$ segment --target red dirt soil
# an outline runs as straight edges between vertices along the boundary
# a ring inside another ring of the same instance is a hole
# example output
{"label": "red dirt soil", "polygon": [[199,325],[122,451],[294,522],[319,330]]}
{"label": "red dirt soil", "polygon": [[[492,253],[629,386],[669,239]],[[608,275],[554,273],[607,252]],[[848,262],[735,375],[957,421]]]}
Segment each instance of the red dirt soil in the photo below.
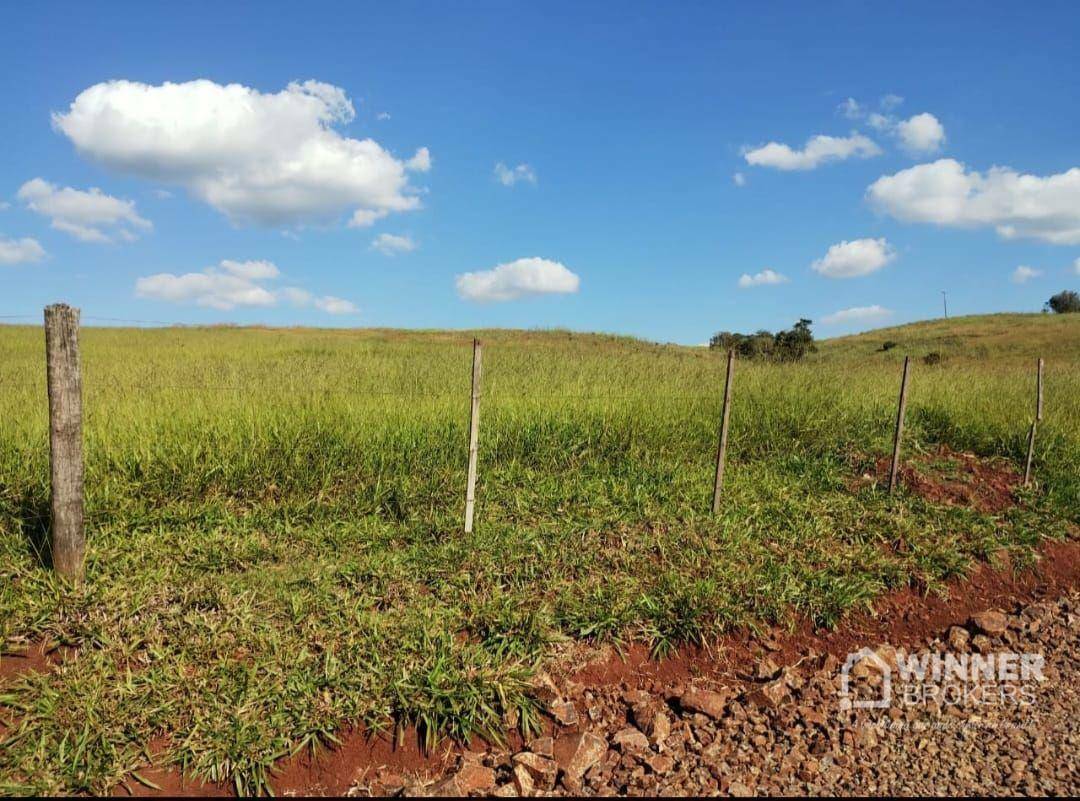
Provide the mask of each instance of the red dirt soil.
{"label": "red dirt soil", "polygon": [[[898,477],[900,485],[909,491],[933,503],[969,507],[981,512],[991,514],[999,513],[1017,505],[1017,490],[1023,486],[1023,477],[1007,460],[981,458],[973,454],[955,451],[940,445],[936,450],[908,457],[900,467]],[[881,457],[874,463],[872,473],[867,473],[855,486],[867,483],[887,483],[891,464],[891,457]]]}
{"label": "red dirt soil", "polygon": [[[947,596],[925,595],[911,587],[891,592],[877,600],[872,612],[850,614],[836,631],[817,630],[808,620],[799,621],[792,630],[774,629],[766,632],[736,631],[705,649],[684,648],[663,661],[652,660],[644,646],[634,645],[620,655],[608,649],[577,649],[564,663],[578,666],[572,669],[552,671],[557,684],[569,687],[576,696],[589,687],[617,684],[656,692],[693,678],[705,678],[717,684],[744,684],[758,656],[767,650],[778,665],[787,666],[804,659],[811,650],[841,657],[863,645],[885,643],[908,646],[990,608],[1010,609],[1038,599],[1056,597],[1080,584],[1080,540],[1044,543],[1035,567],[1015,571],[1007,565],[998,569],[980,563],[966,580],[949,581]],[[438,776],[451,766],[464,747],[446,740],[426,753],[414,731],[407,731],[400,747],[385,735],[372,737],[359,728],[339,732],[341,745],[315,754],[306,753],[281,761],[271,783],[278,794],[341,795],[356,784],[390,788],[404,776]],[[137,795],[200,796],[232,795],[233,787],[183,779],[175,768],[147,768],[139,774],[160,787],[158,791],[132,780],[113,790]],[[1,661],[0,683],[27,670],[48,669],[53,661],[39,649],[22,660],[5,656]],[[484,750],[484,743],[476,742],[468,750]]]}

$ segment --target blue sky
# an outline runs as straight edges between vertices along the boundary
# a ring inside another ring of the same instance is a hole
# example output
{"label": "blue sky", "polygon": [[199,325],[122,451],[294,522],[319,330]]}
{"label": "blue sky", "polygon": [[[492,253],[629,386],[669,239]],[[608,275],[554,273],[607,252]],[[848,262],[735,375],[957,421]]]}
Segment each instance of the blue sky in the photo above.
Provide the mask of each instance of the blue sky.
{"label": "blue sky", "polygon": [[[84,315],[164,321],[415,327],[571,327],[694,344],[718,330],[777,328],[810,316],[820,336],[939,316],[943,289],[952,314],[1039,309],[1051,293],[1080,284],[1080,115],[1076,46],[1080,8],[1074,3],[1009,4],[429,3],[40,3],[7,5],[0,33],[1,142],[0,179],[0,315],[33,314],[57,299],[81,306]],[[739,286],[766,269],[782,282]]]}

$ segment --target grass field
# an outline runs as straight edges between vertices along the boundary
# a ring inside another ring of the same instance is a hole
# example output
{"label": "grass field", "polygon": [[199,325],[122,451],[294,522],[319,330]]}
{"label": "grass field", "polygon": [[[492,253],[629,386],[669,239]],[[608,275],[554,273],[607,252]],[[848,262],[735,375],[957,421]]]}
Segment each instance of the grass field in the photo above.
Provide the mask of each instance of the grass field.
{"label": "grass field", "polygon": [[[517,709],[525,726],[537,718],[527,681],[564,638],[620,643],[643,639],[660,655],[685,642],[701,643],[736,625],[791,621],[799,613],[828,626],[888,589],[914,582],[932,589],[1003,547],[1023,557],[1044,537],[1064,537],[1080,515],[1080,316],[1001,315],[924,323],[830,341],[801,365],[738,364],[723,512],[708,515],[724,367],[720,353],[607,336],[549,332],[480,332],[485,346],[476,532],[461,534],[472,333],[239,329],[83,329],[89,548],[86,584],[67,587],[42,566],[34,547],[42,543],[48,503],[48,451],[41,329],[0,326],[0,637],[7,652],[43,639],[78,647],[78,656],[50,673],[27,675],[0,687],[0,792],[104,790],[144,763],[150,742],[164,748],[156,758],[251,792],[265,788],[274,759],[332,737],[345,722],[412,722],[431,735],[499,734],[506,711]],[[908,454],[938,443],[1022,463],[1033,404],[1035,356],[1046,357],[1046,419],[1039,431],[1035,486],[1018,507],[996,516],[852,485],[858,463],[889,452],[901,358],[932,351],[944,356],[936,367],[914,361],[908,413]]]}

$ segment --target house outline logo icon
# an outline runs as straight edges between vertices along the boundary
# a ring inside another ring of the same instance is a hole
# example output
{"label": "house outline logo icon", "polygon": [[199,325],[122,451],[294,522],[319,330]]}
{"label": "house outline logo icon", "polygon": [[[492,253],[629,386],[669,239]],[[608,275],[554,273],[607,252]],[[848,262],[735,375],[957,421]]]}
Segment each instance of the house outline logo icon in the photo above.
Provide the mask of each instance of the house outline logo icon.
{"label": "house outline logo icon", "polygon": [[[841,701],[841,709],[886,708],[890,706],[892,697],[891,674],[892,670],[889,664],[872,649],[865,647],[858,651],[849,653],[841,671],[842,682],[840,691]],[[877,699],[852,699],[850,693],[850,674],[853,667],[865,660],[878,668],[882,675],[881,697]]]}

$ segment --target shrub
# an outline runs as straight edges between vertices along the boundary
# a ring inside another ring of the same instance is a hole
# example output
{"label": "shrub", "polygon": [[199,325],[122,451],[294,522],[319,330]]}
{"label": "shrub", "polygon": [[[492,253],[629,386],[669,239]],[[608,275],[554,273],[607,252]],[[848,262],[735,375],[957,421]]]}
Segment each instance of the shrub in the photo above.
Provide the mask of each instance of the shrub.
{"label": "shrub", "polygon": [[886,340],[882,345],[880,349],[882,351],[888,351],[896,347],[898,343],[891,340]]}
{"label": "shrub", "polygon": [[1046,304],[1054,313],[1071,313],[1080,312],[1080,294],[1074,291],[1069,290],[1065,290],[1052,296]]}
{"label": "shrub", "polygon": [[925,365],[934,365],[938,364],[942,361],[942,357],[940,353],[935,351],[926,354],[922,360]]}

